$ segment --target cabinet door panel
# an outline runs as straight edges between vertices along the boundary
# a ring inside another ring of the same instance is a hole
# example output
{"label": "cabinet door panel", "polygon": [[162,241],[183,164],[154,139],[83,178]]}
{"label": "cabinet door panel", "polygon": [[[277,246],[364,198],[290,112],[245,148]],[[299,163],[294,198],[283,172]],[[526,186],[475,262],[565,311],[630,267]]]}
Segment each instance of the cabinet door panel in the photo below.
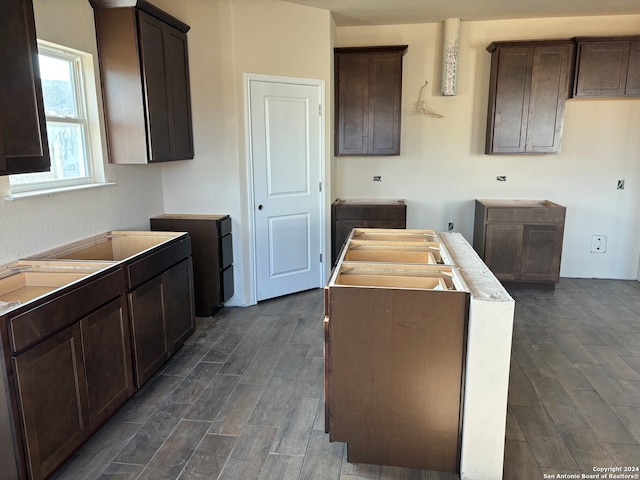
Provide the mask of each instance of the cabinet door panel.
{"label": "cabinet door panel", "polygon": [[32,2],[28,0],[1,0],[0,5],[0,17],[2,21],[0,32],[0,135],[0,175],[25,172],[46,171],[50,166],[37,51],[37,47]]}
{"label": "cabinet door panel", "polygon": [[369,85],[369,54],[349,54],[347,55],[337,55],[336,69],[337,75],[336,135],[335,141],[336,145],[336,155],[359,155],[366,154],[368,146],[369,116],[368,107]]}
{"label": "cabinet door panel", "polygon": [[625,94],[633,96],[640,96],[640,41],[631,42],[630,48],[629,61]]}
{"label": "cabinet door panel", "polygon": [[125,296],[113,301],[82,320],[81,323],[82,339],[85,357],[85,365],[91,427],[93,431],[107,420],[134,392],[132,373],[131,351],[128,316]]}
{"label": "cabinet door panel", "polygon": [[517,280],[519,276],[521,251],[522,225],[510,225],[490,224],[486,226],[486,232],[484,258],[485,263],[498,279],[503,280]]}
{"label": "cabinet door panel", "polygon": [[23,353],[12,358],[18,394],[18,399],[27,450],[27,462],[31,478],[38,479],[44,478],[54,471],[64,460],[84,442],[90,432],[85,376],[79,324],[75,324]]}
{"label": "cabinet door panel", "polygon": [[191,119],[191,110],[187,41],[186,34],[167,26],[165,30],[167,76],[171,113],[172,141],[172,158],[176,160],[189,159],[193,158],[194,154]]}
{"label": "cabinet door panel", "polygon": [[629,42],[588,42],[580,45],[575,94],[576,97],[590,97],[623,96],[625,88],[630,47]]}
{"label": "cabinet door panel", "polygon": [[401,54],[371,55],[370,62],[369,107],[369,122],[370,128],[368,140],[368,153],[376,155],[399,155],[400,144],[401,96],[402,70],[401,66],[402,58]]}
{"label": "cabinet door panel", "polygon": [[165,37],[164,33],[165,27],[164,23],[151,16],[139,11],[138,13],[143,71],[143,81],[147,104],[147,139],[149,147],[149,161],[165,161],[172,159],[170,117],[170,109],[166,78]]}
{"label": "cabinet door panel", "polygon": [[515,47],[501,50],[498,55],[497,82],[495,97],[495,115],[492,148],[492,153],[521,153],[525,151],[528,116],[532,64],[533,58],[533,47]]}
{"label": "cabinet door panel", "polygon": [[186,340],[194,332],[195,324],[193,305],[193,284],[192,261],[191,257],[165,272],[162,277],[162,288],[167,341],[166,341],[169,354],[173,353],[184,344]]}
{"label": "cabinet door panel", "polygon": [[130,317],[132,325],[134,352],[134,367],[136,374],[136,382],[138,387],[142,386],[159,368],[166,360],[168,356],[165,340],[165,331],[163,307],[163,300],[162,281],[161,277],[157,277],[138,288],[129,294]]}
{"label": "cabinet door panel", "polygon": [[559,279],[559,272],[561,257],[562,240],[564,227],[561,225],[524,225],[523,231],[522,250],[522,260],[520,274],[520,280],[527,281],[544,281],[557,282]]}
{"label": "cabinet door panel", "polygon": [[531,98],[529,104],[529,114],[526,152],[547,153],[559,152],[560,148],[565,101],[568,95],[569,65],[572,46],[567,45],[537,47],[534,49],[531,92]]}

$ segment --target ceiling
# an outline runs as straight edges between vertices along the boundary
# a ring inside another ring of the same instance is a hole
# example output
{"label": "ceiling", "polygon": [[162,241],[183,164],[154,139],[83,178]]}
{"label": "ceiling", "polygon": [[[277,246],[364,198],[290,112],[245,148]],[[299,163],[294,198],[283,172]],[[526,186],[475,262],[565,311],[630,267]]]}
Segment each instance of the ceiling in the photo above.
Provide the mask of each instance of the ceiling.
{"label": "ceiling", "polygon": [[640,14],[640,0],[283,0],[288,2],[332,11],[337,26],[387,25],[440,22],[447,18],[461,18],[461,21],[554,17],[591,16]]}

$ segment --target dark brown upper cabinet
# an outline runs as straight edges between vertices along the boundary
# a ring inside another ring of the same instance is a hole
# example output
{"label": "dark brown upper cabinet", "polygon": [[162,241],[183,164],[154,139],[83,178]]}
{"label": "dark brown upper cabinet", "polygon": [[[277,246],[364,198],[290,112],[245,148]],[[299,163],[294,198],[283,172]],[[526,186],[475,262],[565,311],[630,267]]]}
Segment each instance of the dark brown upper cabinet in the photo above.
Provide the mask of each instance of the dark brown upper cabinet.
{"label": "dark brown upper cabinet", "polygon": [[407,45],[393,46],[334,48],[335,72],[335,155],[400,155],[401,100],[402,82],[402,59],[407,50]]}
{"label": "dark brown upper cabinet", "polygon": [[574,47],[572,39],[552,41],[498,42],[491,43],[486,49],[492,53],[486,142],[485,154],[538,154],[559,153],[561,141],[565,101],[570,96]]}
{"label": "dark brown upper cabinet", "polygon": [[0,17],[2,24],[0,31],[0,175],[44,171],[49,169],[50,163],[37,51],[37,44],[33,8],[31,0],[1,0],[0,5]]}
{"label": "dark brown upper cabinet", "polygon": [[640,36],[630,37],[574,37],[577,47],[577,57],[575,77],[574,97],[579,98],[608,97],[640,97]]}
{"label": "dark brown upper cabinet", "polygon": [[190,27],[182,22],[143,0],[89,0],[94,8],[104,103],[106,112],[110,162],[120,164],[140,164],[189,159],[194,157],[187,43],[187,33]]}

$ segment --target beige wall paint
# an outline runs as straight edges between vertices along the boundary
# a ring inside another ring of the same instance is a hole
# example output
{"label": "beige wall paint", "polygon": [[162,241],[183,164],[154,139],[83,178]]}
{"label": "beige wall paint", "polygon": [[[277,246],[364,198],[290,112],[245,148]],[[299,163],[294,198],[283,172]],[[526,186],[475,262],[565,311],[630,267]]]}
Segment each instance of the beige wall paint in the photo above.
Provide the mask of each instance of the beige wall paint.
{"label": "beige wall paint", "polygon": [[[449,221],[470,241],[473,233],[473,198],[546,198],[568,206],[561,276],[638,279],[638,261],[640,254],[640,214],[640,137],[637,133],[640,122],[640,100],[571,100],[567,103],[561,155],[489,156],[483,154],[486,120],[490,58],[485,48],[491,41],[526,39],[564,38],[580,35],[605,35],[638,34],[639,16],[619,16],[475,22],[462,22],[460,41],[457,96],[440,97],[440,59],[442,24],[433,24],[369,27],[342,27],[337,29],[337,46],[385,44],[409,44],[409,49],[404,59],[402,137],[401,156],[376,158],[337,157],[337,194],[342,197],[404,197],[408,204],[408,227],[445,230]],[[429,81],[430,106],[446,118],[436,119],[412,115],[412,107],[425,80]],[[608,235],[607,254],[590,254],[592,234]],[[626,179],[626,190],[616,190],[617,179]],[[496,175],[507,175],[507,182],[496,182]],[[382,182],[372,182],[373,175],[382,175]]]}
{"label": "beige wall paint", "polygon": [[[289,77],[299,77],[323,80],[327,91],[331,84],[331,47],[332,21],[328,11],[271,0],[245,0],[241,2],[230,0],[193,0],[178,2],[171,0],[153,0],[155,4],[189,24],[192,30],[188,33],[195,150],[195,159],[187,165],[163,165],[163,178],[165,210],[169,212],[212,213],[229,213],[233,221],[235,293],[228,305],[247,305],[250,301],[251,270],[249,264],[249,191],[246,150],[245,107],[245,74],[262,74]],[[326,179],[330,178],[329,132],[330,104],[325,99],[326,147]]]}
{"label": "beige wall paint", "polygon": [[[149,216],[163,212],[161,173],[159,166],[124,166],[106,165],[105,174],[108,181],[115,182],[113,186],[50,195],[12,201],[5,200],[4,196],[9,193],[8,177],[0,177],[0,265],[56,246],[113,229],[149,229]],[[34,0],[37,33],[40,38],[92,53],[97,70],[97,57],[92,9],[86,0]]]}

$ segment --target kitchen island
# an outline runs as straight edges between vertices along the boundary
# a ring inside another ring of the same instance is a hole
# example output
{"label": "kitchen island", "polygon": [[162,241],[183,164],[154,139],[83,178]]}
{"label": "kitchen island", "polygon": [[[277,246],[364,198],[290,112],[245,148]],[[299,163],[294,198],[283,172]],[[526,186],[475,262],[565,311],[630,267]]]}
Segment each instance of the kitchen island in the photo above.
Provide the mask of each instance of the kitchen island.
{"label": "kitchen island", "polygon": [[338,263],[325,291],[325,425],[331,441],[345,441],[348,445],[348,461],[460,473],[461,479],[476,480],[501,478],[502,470],[508,382],[514,302],[460,234],[418,230],[353,229],[340,255]]}

